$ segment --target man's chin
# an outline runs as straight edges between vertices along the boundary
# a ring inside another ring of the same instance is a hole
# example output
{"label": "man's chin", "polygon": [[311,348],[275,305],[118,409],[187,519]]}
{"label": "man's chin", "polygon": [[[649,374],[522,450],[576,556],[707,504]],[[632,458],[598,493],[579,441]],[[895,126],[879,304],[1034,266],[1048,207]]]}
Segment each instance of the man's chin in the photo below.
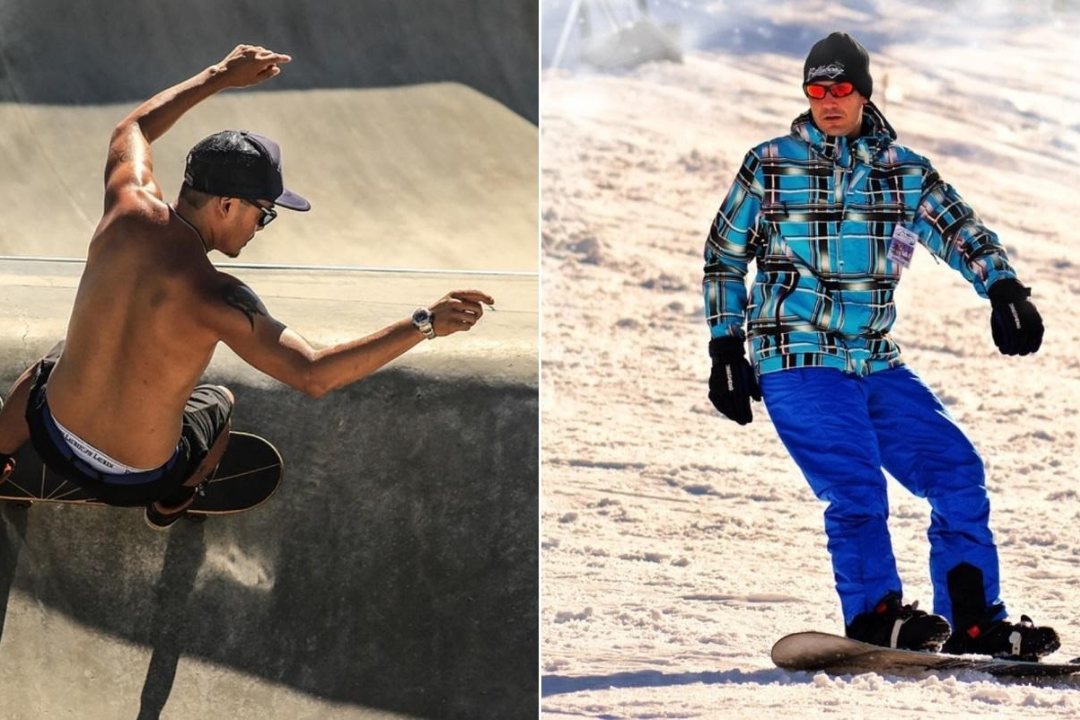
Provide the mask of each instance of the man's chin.
{"label": "man's chin", "polygon": [[845,124],[837,123],[821,123],[817,125],[823,133],[829,136],[837,137],[850,135],[855,130]]}

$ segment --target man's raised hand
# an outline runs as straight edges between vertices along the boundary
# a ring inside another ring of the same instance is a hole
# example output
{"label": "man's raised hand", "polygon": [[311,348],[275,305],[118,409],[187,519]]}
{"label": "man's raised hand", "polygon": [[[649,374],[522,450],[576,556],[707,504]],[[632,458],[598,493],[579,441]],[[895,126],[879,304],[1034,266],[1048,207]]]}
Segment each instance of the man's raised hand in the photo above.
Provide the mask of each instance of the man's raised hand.
{"label": "man's raised hand", "polygon": [[475,290],[457,290],[449,293],[429,308],[432,314],[432,325],[436,336],[445,336],[457,332],[470,330],[480,319],[484,313],[482,304],[493,306],[495,301],[492,297],[481,291]]}
{"label": "man's raised hand", "polygon": [[242,44],[233,49],[217,66],[220,75],[230,87],[240,88],[255,85],[278,75],[281,71],[279,65],[290,62],[292,58],[288,55],[276,53],[263,47]]}

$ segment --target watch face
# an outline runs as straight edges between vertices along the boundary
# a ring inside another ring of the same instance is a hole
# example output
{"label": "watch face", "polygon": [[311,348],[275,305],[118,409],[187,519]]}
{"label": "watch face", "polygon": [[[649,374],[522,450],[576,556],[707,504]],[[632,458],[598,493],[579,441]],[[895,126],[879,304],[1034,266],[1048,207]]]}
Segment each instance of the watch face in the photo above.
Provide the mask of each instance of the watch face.
{"label": "watch face", "polygon": [[430,322],[431,318],[431,314],[426,308],[419,308],[414,313],[412,317],[413,322],[419,324],[424,324]]}

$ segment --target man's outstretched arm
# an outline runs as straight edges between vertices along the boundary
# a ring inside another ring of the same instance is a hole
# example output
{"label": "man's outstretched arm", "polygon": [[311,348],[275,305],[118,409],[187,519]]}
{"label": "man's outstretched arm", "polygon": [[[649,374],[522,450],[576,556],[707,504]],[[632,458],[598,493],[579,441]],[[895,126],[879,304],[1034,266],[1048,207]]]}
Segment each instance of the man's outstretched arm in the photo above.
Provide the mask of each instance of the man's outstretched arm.
{"label": "man's outstretched arm", "polygon": [[280,74],[280,65],[291,61],[290,56],[276,53],[257,46],[239,45],[225,59],[190,78],[159,93],[139,106],[116,126],[111,137],[105,172],[105,214],[109,212],[121,197],[132,191],[148,193],[161,201],[162,195],[154,177],[150,144],[167,132],[180,117],[196,105],[221,90],[255,85]]}
{"label": "man's outstretched arm", "polygon": [[[276,379],[313,397],[318,397],[369,375],[423,341],[425,336],[406,318],[367,336],[316,351],[299,335],[271,316],[263,303],[250,287],[226,275],[227,280],[215,298],[208,298],[207,319],[210,326],[245,362]],[[478,290],[461,290],[451,292],[430,307],[434,332],[439,337],[471,329],[483,316],[482,303],[493,305],[494,299]]]}

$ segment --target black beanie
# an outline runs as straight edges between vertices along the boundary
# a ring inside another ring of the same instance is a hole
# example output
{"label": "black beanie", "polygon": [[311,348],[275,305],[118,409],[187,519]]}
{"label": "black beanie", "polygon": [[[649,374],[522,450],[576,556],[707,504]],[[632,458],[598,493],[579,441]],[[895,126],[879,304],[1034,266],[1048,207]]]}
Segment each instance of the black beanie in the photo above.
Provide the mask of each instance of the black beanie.
{"label": "black beanie", "polygon": [[871,98],[873,83],[869,68],[869,57],[865,48],[856,40],[846,33],[834,32],[814,45],[810,51],[804,64],[804,84],[819,81],[847,81],[852,83],[857,91],[866,99]]}

